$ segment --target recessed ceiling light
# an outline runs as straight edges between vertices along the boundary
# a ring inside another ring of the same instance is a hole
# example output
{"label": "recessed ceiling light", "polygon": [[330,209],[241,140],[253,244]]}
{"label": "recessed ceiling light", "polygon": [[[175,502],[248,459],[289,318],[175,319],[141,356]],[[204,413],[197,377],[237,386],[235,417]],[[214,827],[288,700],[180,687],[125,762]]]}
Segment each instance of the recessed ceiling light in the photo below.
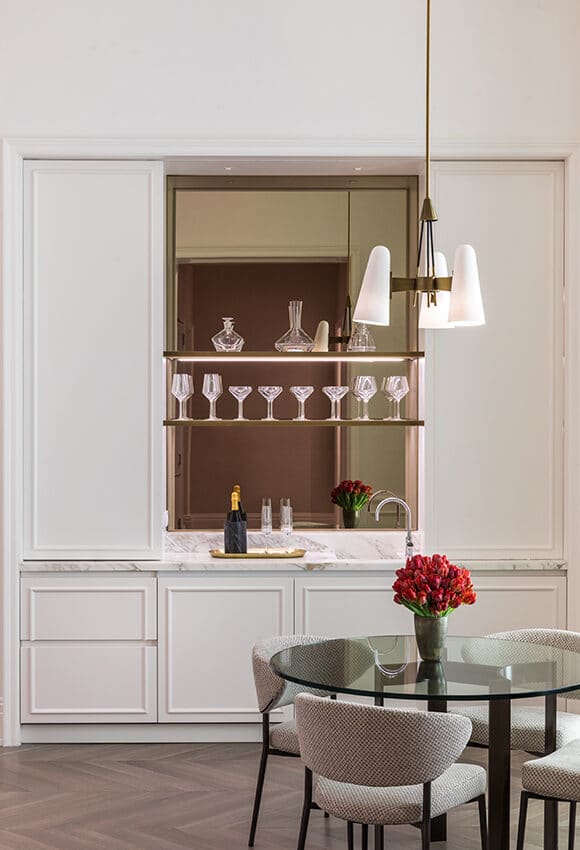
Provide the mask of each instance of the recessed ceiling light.
{"label": "recessed ceiling light", "polygon": [[357,172],[361,172],[363,170],[362,167],[358,166],[356,167],[354,167],[354,171]]}
{"label": "recessed ceiling light", "polygon": [[232,167],[231,166],[228,166],[224,167],[224,169],[226,172],[230,172],[232,171]]}

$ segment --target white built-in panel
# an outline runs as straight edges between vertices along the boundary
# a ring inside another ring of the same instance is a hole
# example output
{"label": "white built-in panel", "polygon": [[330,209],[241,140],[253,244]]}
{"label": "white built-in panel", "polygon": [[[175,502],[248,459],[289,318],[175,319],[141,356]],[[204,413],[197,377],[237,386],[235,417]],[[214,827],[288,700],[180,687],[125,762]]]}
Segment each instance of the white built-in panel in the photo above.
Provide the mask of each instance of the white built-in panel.
{"label": "white built-in panel", "polygon": [[42,643],[23,644],[21,651],[21,719],[23,723],[65,723],[156,722],[156,647],[137,643],[117,644],[113,642],[101,643]]}
{"label": "white built-in panel", "polygon": [[456,558],[561,558],[563,546],[562,500],[563,480],[563,165],[557,162],[475,162],[434,164],[434,197],[439,217],[437,225],[438,243],[452,268],[455,245],[469,242],[477,251],[487,325],[426,333],[426,494],[425,499],[427,550],[443,551]]}
{"label": "white built-in panel", "polygon": [[159,722],[243,722],[259,720],[251,661],[251,648],[258,640],[276,635],[292,634],[292,580],[288,578],[211,577],[159,577]]}
{"label": "white built-in panel", "polygon": [[24,433],[24,529],[23,552],[25,558],[153,558],[160,554],[162,518],[162,395],[163,259],[163,165],[151,162],[36,162],[25,164]]}
{"label": "white built-in panel", "polygon": [[156,638],[156,579],[152,577],[138,577],[130,574],[126,577],[99,577],[83,575],[39,576],[33,575],[21,578],[21,639],[30,641],[51,640],[150,640]]}

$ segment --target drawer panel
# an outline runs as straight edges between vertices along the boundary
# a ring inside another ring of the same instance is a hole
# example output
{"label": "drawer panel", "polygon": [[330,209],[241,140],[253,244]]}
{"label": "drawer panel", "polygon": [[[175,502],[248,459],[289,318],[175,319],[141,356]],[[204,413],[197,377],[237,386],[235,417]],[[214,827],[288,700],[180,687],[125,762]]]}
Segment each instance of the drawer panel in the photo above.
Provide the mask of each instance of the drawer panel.
{"label": "drawer panel", "polygon": [[21,640],[143,640],[156,639],[156,579],[152,577],[98,577],[78,576],[30,576],[22,578],[21,601]]}
{"label": "drawer panel", "polygon": [[22,680],[21,721],[25,723],[57,723],[156,722],[156,647],[142,644],[94,644],[90,643],[52,644],[37,643],[21,647]]}

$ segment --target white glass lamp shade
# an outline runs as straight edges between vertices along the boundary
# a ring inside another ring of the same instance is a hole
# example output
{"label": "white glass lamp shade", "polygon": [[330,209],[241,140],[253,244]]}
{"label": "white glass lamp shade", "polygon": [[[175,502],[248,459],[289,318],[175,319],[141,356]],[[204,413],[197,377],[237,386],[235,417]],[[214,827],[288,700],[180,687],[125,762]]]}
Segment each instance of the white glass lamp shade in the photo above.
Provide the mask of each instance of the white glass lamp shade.
{"label": "white glass lamp shade", "polygon": [[[453,328],[455,325],[449,322],[449,313],[451,293],[447,291],[437,292],[437,304],[433,305],[427,306],[428,294],[423,294],[421,300],[421,306],[419,318],[419,328],[424,329],[442,329]],[[434,265],[435,277],[448,277],[448,269],[446,259],[442,252],[437,251],[434,255]]]}
{"label": "white glass lamp shade", "polygon": [[458,326],[476,326],[485,324],[485,317],[482,300],[476,253],[471,245],[459,245],[455,251],[452,286],[449,313],[449,321]]}
{"label": "white glass lamp shade", "polygon": [[390,271],[391,267],[389,250],[384,246],[375,246],[371,251],[364,275],[360,291],[353,316],[353,321],[364,324],[388,326],[390,322]]}

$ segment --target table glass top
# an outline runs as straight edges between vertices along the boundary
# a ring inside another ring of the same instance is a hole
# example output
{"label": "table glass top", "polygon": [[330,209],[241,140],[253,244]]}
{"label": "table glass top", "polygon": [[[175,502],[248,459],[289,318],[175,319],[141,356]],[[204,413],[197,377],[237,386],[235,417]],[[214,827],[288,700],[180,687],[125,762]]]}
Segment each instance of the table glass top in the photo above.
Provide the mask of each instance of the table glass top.
{"label": "table glass top", "polygon": [[580,690],[580,654],[535,644],[479,637],[447,637],[443,660],[439,662],[421,662],[414,636],[404,635],[329,639],[313,644],[291,647],[280,652],[271,659],[271,667],[281,678],[309,687],[364,696],[419,700],[465,700],[514,699]]}

